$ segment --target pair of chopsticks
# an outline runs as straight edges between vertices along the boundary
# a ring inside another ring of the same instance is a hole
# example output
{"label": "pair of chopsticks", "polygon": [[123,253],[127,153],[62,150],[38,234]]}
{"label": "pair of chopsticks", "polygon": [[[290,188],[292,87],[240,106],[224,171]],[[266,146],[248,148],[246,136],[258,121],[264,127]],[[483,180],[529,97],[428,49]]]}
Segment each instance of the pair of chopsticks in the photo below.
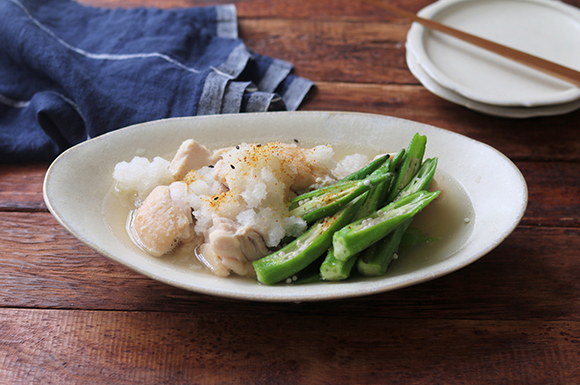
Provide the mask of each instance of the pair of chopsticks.
{"label": "pair of chopsticks", "polygon": [[484,49],[533,68],[580,87],[580,72],[518,50],[478,37],[431,20],[420,17],[410,12],[398,8],[388,4],[373,0],[362,0],[362,1],[393,13],[421,24],[427,27],[444,33]]}

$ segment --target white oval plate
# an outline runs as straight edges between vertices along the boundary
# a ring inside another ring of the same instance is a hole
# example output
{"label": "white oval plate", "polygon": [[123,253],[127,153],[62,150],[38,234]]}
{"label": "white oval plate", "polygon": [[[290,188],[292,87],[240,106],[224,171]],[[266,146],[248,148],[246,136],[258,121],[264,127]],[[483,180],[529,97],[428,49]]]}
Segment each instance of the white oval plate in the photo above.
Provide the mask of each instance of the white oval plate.
{"label": "white oval plate", "polygon": [[478,102],[474,100],[466,98],[459,94],[441,85],[431,77],[419,64],[411,50],[407,50],[406,55],[406,59],[408,67],[411,72],[423,85],[428,90],[434,94],[446,100],[479,112],[489,115],[511,118],[525,118],[558,115],[567,113],[576,110],[580,108],[580,100],[560,104],[534,107],[513,107],[492,105]]}
{"label": "white oval plate", "polygon": [[[50,166],[44,181],[44,198],[49,209],[60,223],[81,241],[103,255],[153,279],[191,291],[232,298],[262,301],[310,301],[361,296],[400,288],[437,278],[466,266],[492,250],[510,234],[520,221],[527,204],[527,186],[519,170],[502,154],[486,145],[450,131],[402,119],[368,114],[333,112],[276,112],[269,113],[223,115],[169,119],[140,124],[115,131],[80,144],[64,152]],[[267,286],[258,284],[253,280],[237,277],[219,278],[199,269],[192,269],[163,258],[151,257],[132,244],[124,230],[126,212],[109,207],[113,182],[112,171],[117,162],[130,160],[136,155],[148,157],[172,155],[183,140],[193,138],[211,148],[243,142],[290,141],[297,139],[304,143],[331,144],[340,147],[350,146],[349,151],[376,153],[405,149],[416,131],[428,137],[426,157],[440,157],[437,178],[455,183],[466,191],[473,208],[470,235],[453,249],[445,248],[421,258],[399,258],[384,277],[332,283],[323,282],[314,284]]]}
{"label": "white oval plate", "polygon": [[[501,106],[519,106],[530,107],[566,103],[580,98],[580,88],[495,54],[449,36],[413,23],[407,37],[408,48],[412,50],[419,63],[430,76],[443,86],[469,99],[483,103]],[[440,0],[421,10],[418,14],[425,18],[432,19],[464,31],[558,63],[580,71],[580,10],[559,1],[549,0]]]}

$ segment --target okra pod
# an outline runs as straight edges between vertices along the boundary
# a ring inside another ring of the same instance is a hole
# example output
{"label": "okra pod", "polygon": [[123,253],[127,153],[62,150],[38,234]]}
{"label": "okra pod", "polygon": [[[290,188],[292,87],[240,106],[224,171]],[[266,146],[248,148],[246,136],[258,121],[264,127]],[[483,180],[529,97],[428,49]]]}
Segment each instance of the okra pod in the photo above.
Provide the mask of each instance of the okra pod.
{"label": "okra pod", "polygon": [[368,216],[352,223],[346,226],[334,234],[333,239],[334,254],[337,259],[345,261],[351,256],[363,250],[384,237],[404,221],[411,218],[425,207],[434,199],[439,195],[439,191],[433,192],[419,191],[388,205]]}
{"label": "okra pod", "polygon": [[[392,159],[388,154],[380,157],[371,162],[366,166],[344,178],[340,183],[348,181],[353,181],[368,178],[383,177],[383,174],[388,174],[386,179],[382,182],[360,195],[362,205],[358,210],[353,220],[359,219],[375,211],[390,187],[393,176],[393,172],[397,163],[401,160],[404,150],[402,150]],[[320,267],[320,274],[317,279],[334,280],[347,279],[357,259],[354,255],[349,261],[337,261],[333,254],[331,247],[324,261]],[[329,192],[330,191],[319,190],[307,194],[303,194],[300,198],[294,200],[307,199]],[[291,208],[296,209],[295,201]],[[333,188],[326,188],[326,190],[334,190],[336,186]]]}
{"label": "okra pod", "polygon": [[369,276],[380,276],[385,274],[388,267],[399,247],[402,237],[412,220],[413,219],[408,219],[396,227],[395,230],[388,234],[387,236],[370,246],[362,252],[357,260],[357,269],[362,275]]}
{"label": "okra pod", "polygon": [[[362,274],[368,276],[377,276],[385,274],[387,268],[393,257],[398,250],[402,238],[413,219],[409,219],[400,225],[388,235],[363,251],[358,258],[357,263],[357,270]],[[437,158],[425,160],[423,164],[419,170],[411,180],[397,195],[394,200],[396,201],[418,191],[427,190],[433,178],[437,164]]]}
{"label": "okra pod", "polygon": [[289,214],[301,218],[309,224],[314,222],[319,219],[332,215],[346,204],[367,191],[393,177],[391,173],[374,173],[365,178],[366,179],[341,182],[336,183],[336,184],[303,194],[291,200]]}
{"label": "okra pod", "polygon": [[433,179],[436,169],[438,161],[438,158],[431,158],[424,161],[419,170],[413,177],[407,185],[396,195],[394,199],[395,201],[400,199],[415,192],[423,190],[427,190]]}
{"label": "okra pod", "polygon": [[380,167],[391,157],[388,153],[384,155],[380,156],[358,170],[352,173],[340,180],[340,182],[364,179],[365,178],[375,171]]}
{"label": "okra pod", "polygon": [[425,152],[427,139],[426,136],[423,136],[416,133],[412,139],[406,152],[406,157],[402,165],[398,170],[393,187],[389,193],[386,203],[392,202],[397,194],[405,187],[417,172],[423,163],[423,157]]}
{"label": "okra pod", "polygon": [[395,173],[398,167],[403,165],[402,164],[406,158],[406,149],[402,149],[387,160],[376,170],[373,172],[380,172],[384,173],[388,172]]}
{"label": "okra pod", "polygon": [[[339,260],[335,258],[333,249],[331,246],[320,268],[321,279],[334,281],[339,280],[343,280],[349,277],[350,273],[358,258],[358,254],[352,255],[346,260]],[[383,191],[388,188],[390,184],[390,180],[388,180],[366,192],[361,197],[364,201],[364,202],[357,212],[353,220],[355,221],[365,217],[377,210],[383,195]]]}
{"label": "okra pod", "polygon": [[326,252],[332,243],[332,237],[335,232],[349,223],[362,204],[362,199],[359,198],[352,201],[332,216],[321,219],[315,223],[304,233],[292,242],[281,249],[265,257],[253,262],[258,281],[264,284],[271,285],[293,276],[295,274],[305,268]]}
{"label": "okra pod", "polygon": [[332,246],[331,246],[326,256],[324,261],[320,267],[320,276],[322,280],[333,281],[342,280],[347,279],[350,275],[351,271],[353,267],[357,261],[357,255],[353,255],[345,261],[338,260],[334,255],[334,250]]}

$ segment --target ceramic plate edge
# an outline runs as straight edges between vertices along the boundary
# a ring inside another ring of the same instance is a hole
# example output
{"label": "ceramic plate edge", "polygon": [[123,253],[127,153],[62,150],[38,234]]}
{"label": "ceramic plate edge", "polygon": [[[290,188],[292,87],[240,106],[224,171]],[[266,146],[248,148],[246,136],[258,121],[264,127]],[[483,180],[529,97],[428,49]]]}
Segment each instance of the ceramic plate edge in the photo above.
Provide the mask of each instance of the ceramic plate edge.
{"label": "ceramic plate edge", "polygon": [[[420,44],[423,35],[427,29],[423,26],[417,23],[413,23],[409,31],[407,40],[414,48],[415,56],[422,67],[431,78],[446,88],[468,99],[472,99],[481,103],[506,107],[524,107],[545,106],[570,102],[580,98],[580,88],[571,86],[571,88],[550,99],[534,101],[518,101],[502,102],[491,100],[487,100],[464,89],[455,81],[451,79],[440,71],[431,62],[422,44]],[[427,6],[419,11],[416,15],[426,18],[431,18],[437,13],[445,10],[445,8],[461,3],[475,1],[473,0],[439,0]],[[574,14],[580,23],[580,10],[558,0],[524,0],[526,1],[540,4]]]}
{"label": "ceramic plate edge", "polygon": [[[523,177],[515,165],[506,156],[490,146],[462,135],[433,126],[408,120],[371,114],[346,112],[338,114],[354,116],[373,116],[377,118],[387,118],[410,122],[422,126],[427,126],[431,129],[449,135],[456,135],[484,146],[502,156],[521,177],[521,184],[525,197],[520,214],[504,232],[485,248],[458,263],[453,263],[453,257],[434,265],[438,267],[435,271],[424,275],[410,282],[401,282],[385,287],[372,287],[346,293],[342,292],[333,294],[319,295],[312,295],[301,297],[292,296],[250,295],[239,293],[234,293],[217,289],[202,290],[184,285],[176,284],[161,277],[157,277],[149,272],[143,271],[137,267],[127,265],[87,238],[80,235],[59,215],[58,210],[53,207],[49,195],[48,186],[50,182],[51,173],[58,160],[63,158],[70,149],[61,154],[51,165],[48,170],[43,185],[43,196],[49,210],[55,217],[61,225],[88,246],[113,260],[121,263],[125,266],[139,272],[144,275],[168,284],[188,290],[201,293],[237,299],[272,302],[292,302],[325,300],[356,297],[380,293],[414,285],[445,275],[460,269],[474,262],[495,248],[515,229],[523,216],[527,202],[527,186]],[[159,124],[169,120],[187,120],[192,118],[175,118],[133,125],[125,129],[133,129],[153,124]],[[313,111],[303,111],[288,114],[337,114],[337,112]],[[101,139],[106,135],[115,135],[115,131],[100,137]],[[75,147],[86,145],[86,141]]]}

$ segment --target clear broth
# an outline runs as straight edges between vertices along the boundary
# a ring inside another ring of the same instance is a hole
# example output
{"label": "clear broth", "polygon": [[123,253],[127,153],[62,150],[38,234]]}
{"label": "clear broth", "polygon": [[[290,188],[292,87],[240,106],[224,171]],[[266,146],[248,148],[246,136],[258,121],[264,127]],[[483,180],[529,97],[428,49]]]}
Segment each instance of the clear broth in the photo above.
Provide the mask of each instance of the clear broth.
{"label": "clear broth", "polygon": [[[411,272],[426,265],[431,265],[442,261],[451,256],[465,244],[473,230],[475,219],[475,213],[470,199],[466,191],[456,179],[439,170],[437,170],[430,190],[441,190],[441,194],[415,217],[410,227],[419,229],[428,236],[438,240],[421,244],[408,248],[402,248],[398,254],[398,258],[391,263],[387,272],[386,276],[394,276]],[[134,208],[131,197],[122,196],[115,191],[113,184],[102,205],[102,214],[108,228],[129,248],[137,247],[131,239],[127,226]],[[179,269],[188,269],[200,273],[212,274],[195,256],[192,245],[186,243],[169,254],[162,257],[167,264]],[[349,145],[334,145],[335,159],[339,160],[350,154],[357,152],[367,154],[371,160],[378,152],[373,153],[360,148],[354,148]],[[301,142],[301,146],[314,146],[315,144]]]}

